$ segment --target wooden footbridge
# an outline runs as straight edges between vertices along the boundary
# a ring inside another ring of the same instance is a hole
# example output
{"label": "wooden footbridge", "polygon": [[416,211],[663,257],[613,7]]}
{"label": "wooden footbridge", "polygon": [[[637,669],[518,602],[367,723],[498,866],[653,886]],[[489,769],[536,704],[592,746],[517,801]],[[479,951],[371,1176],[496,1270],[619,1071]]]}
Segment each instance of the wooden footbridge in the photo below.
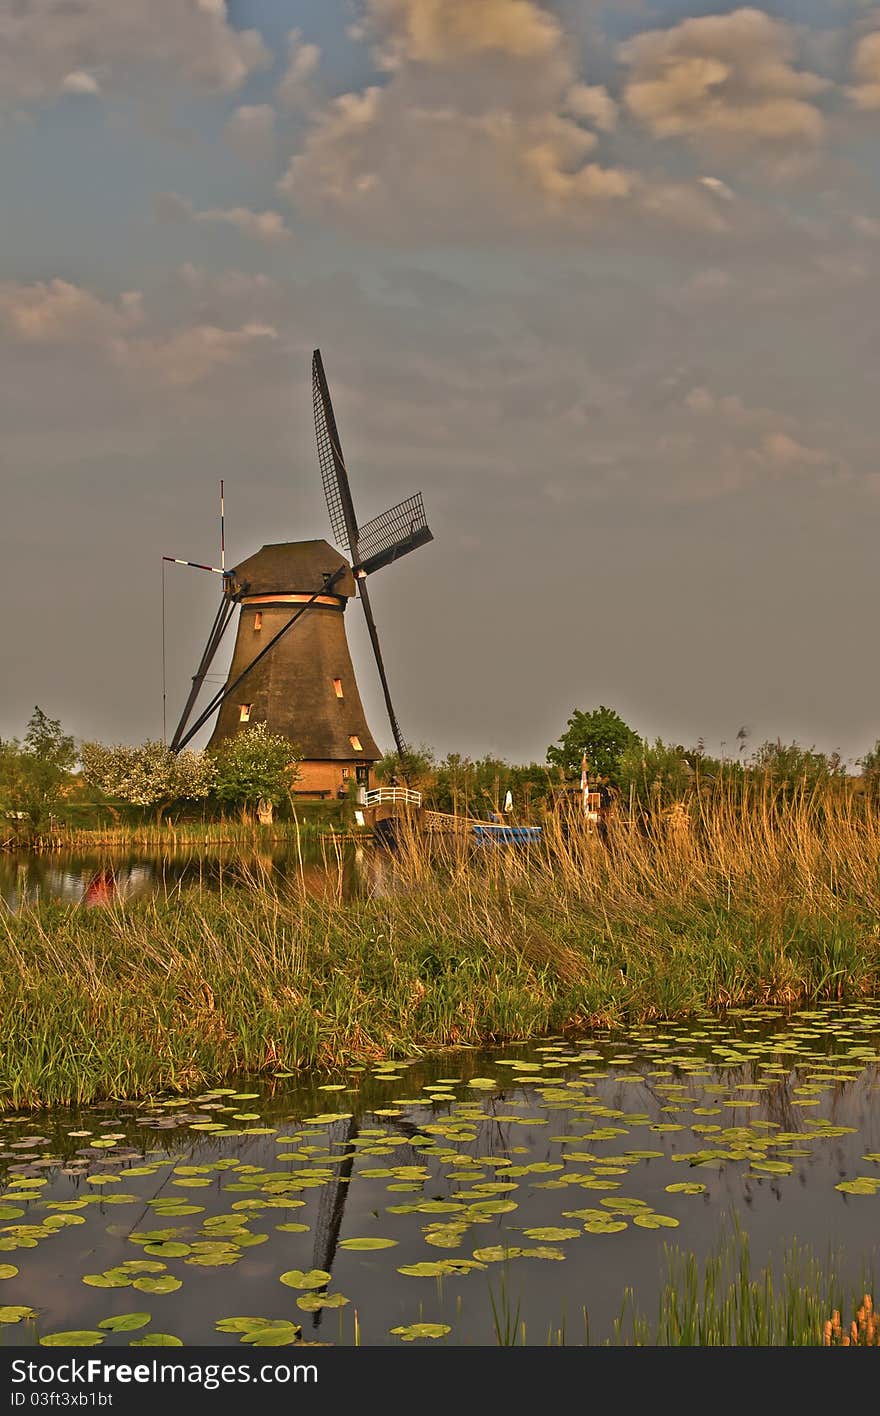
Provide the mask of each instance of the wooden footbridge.
{"label": "wooden footbridge", "polygon": [[377,837],[391,837],[402,831],[410,831],[415,834],[434,834],[455,835],[483,841],[497,841],[507,844],[520,844],[537,841],[541,835],[541,827],[515,826],[509,823],[484,821],[471,817],[436,811],[424,806],[422,793],[412,788],[395,786],[371,789],[365,792],[362,805],[364,824],[372,828]]}

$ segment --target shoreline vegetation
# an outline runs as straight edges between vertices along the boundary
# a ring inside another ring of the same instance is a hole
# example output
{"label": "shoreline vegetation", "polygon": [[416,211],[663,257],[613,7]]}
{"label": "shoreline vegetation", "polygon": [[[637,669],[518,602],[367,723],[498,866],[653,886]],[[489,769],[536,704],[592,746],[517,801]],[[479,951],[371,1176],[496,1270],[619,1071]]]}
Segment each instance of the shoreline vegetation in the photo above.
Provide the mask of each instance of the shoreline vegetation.
{"label": "shoreline vegetation", "polygon": [[610,829],[604,843],[577,815],[549,817],[538,849],[474,852],[459,840],[405,841],[393,859],[394,889],[388,894],[344,901],[341,889],[316,900],[294,880],[282,889],[258,873],[220,899],[206,890],[89,910],[51,903],[0,916],[0,1108],[6,1110],[185,1092],[242,1073],[265,1077],[453,1047],[490,1045],[567,1029],[614,1028],[650,1018],[679,1018],[724,1007],[851,999],[880,993],[880,819],[871,801],[819,787],[785,796],[771,789],[693,797],[686,808]]}

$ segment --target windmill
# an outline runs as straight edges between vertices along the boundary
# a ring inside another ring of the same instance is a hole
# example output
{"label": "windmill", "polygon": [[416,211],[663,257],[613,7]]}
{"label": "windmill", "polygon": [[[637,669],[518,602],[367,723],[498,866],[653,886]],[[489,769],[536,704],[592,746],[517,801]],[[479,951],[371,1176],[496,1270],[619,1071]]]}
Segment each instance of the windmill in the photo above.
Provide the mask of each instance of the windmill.
{"label": "windmill", "polygon": [[[170,747],[180,752],[216,711],[219,715],[209,744],[212,748],[233,737],[244,725],[265,722],[270,731],[290,739],[301,751],[300,787],[306,791],[343,794],[351,778],[368,785],[370,764],[381,755],[367,725],[345,635],[343,616],[349,598],[360,596],[397,752],[403,757],[407,747],[395,714],[366,583],[366,577],[431,540],[420,492],[359,527],[320,351],[315,350],[312,365],[313,403],[319,463],[333,537],[348,559],[324,540],[278,543],[267,545],[228,572],[222,565],[223,596]],[[227,679],[190,726],[191,714],[236,607],[240,609],[235,647]]]}

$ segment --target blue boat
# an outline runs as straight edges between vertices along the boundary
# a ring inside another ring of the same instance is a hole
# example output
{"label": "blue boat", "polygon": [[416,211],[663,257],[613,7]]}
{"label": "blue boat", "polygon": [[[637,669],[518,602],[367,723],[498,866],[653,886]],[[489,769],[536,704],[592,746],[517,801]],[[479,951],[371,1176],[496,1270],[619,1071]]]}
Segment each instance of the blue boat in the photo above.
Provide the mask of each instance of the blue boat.
{"label": "blue boat", "polygon": [[539,826],[513,826],[513,825],[477,822],[472,825],[473,836],[481,844],[489,843],[518,845],[536,843],[541,837],[543,829]]}

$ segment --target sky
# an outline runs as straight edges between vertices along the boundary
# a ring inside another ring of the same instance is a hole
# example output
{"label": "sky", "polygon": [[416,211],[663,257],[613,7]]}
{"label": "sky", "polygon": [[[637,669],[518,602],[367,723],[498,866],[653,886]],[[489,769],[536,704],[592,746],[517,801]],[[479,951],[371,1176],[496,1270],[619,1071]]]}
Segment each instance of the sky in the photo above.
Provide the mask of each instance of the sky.
{"label": "sky", "polygon": [[[218,480],[225,479],[228,564],[271,542],[330,536],[311,423],[310,352],[321,347],[361,522],[421,489],[435,541],[373,577],[370,590],[398,716],[408,742],[438,751],[541,761],[573,711],[611,705],[643,736],[729,753],[779,737],[856,759],[880,738],[880,657],[877,652],[880,362],[880,9],[856,0],[787,0],[761,8],[655,0],[8,0],[0,6],[0,542],[0,737],[21,735],[35,703],[81,739],[135,743],[172,733],[219,599],[216,576],[167,566],[163,650],[162,555],[218,563]],[[383,748],[392,741],[359,607],[350,603],[345,620],[369,724]]]}

